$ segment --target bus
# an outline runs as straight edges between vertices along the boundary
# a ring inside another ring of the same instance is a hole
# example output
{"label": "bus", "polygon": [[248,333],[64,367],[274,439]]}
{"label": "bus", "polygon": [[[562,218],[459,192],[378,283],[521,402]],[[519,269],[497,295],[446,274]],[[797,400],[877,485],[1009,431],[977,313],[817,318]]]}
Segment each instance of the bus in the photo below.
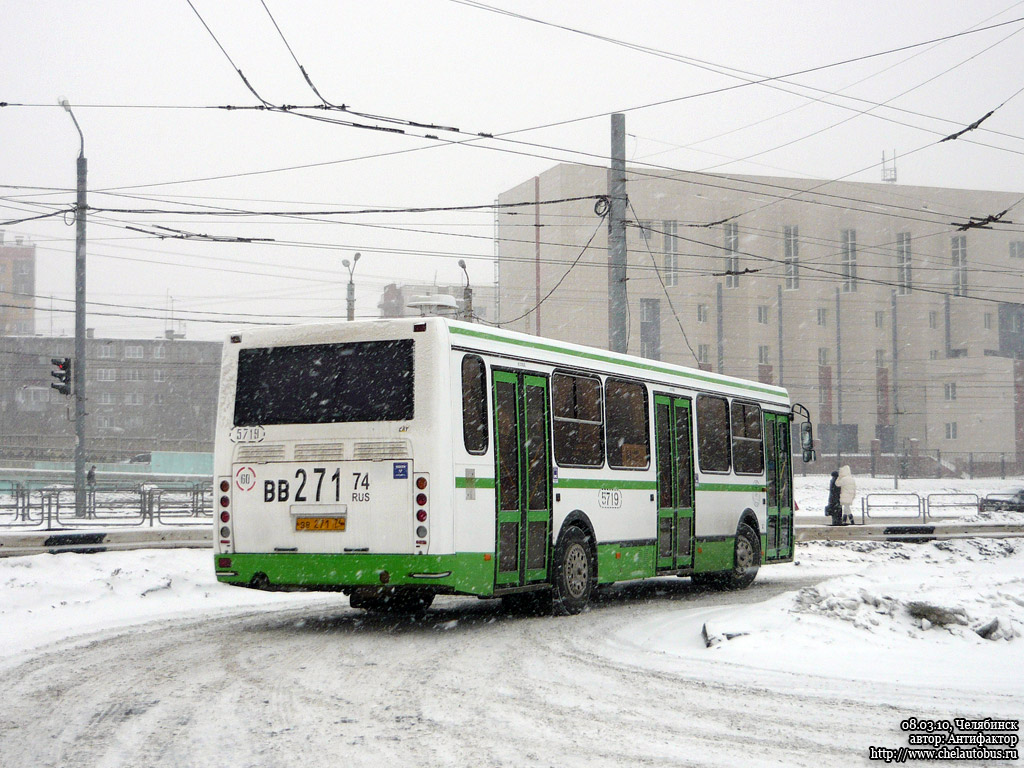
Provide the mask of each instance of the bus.
{"label": "bus", "polygon": [[224,345],[214,455],[216,577],[222,583],[265,590],[344,591],[353,607],[384,611],[424,611],[438,593],[502,599],[514,608],[536,607],[561,615],[579,613],[600,585],[664,576],[688,577],[698,584],[737,588],[749,586],[762,566],[794,559],[791,427],[798,419],[804,461],[813,457],[810,415],[781,388],[634,356],[439,317],[389,319],[247,330],[231,334]]}

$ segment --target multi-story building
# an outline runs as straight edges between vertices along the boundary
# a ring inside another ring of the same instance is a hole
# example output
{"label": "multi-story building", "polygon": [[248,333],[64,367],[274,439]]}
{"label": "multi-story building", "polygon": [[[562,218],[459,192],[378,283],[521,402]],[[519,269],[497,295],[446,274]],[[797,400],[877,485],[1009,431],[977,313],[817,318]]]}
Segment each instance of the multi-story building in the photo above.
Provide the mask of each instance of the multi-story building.
{"label": "multi-story building", "polygon": [[31,334],[35,332],[34,320],[35,300],[35,245],[26,241],[20,236],[15,237],[13,242],[5,242],[5,233],[0,229],[0,335],[11,334]]}
{"label": "multi-story building", "polygon": [[[162,339],[106,339],[90,337],[86,339],[86,411],[87,461],[120,461],[141,453],[156,451],[212,452],[221,349],[220,342],[197,342],[174,337]],[[74,399],[51,389],[52,358],[74,356],[74,339],[70,337],[8,336],[0,338],[0,456],[13,460],[66,460],[72,456],[74,441]]]}
{"label": "multi-story building", "polygon": [[[812,412],[825,452],[891,451],[896,428],[900,450],[985,453],[1024,458],[1024,227],[1010,223],[1021,194],[895,185],[696,173],[627,172],[627,300],[629,353],[783,385]],[[537,237],[523,237],[522,215],[498,214],[500,318],[526,316],[506,327],[569,341],[608,346],[608,287],[607,222],[594,212],[594,199],[548,205],[545,201],[608,193],[606,169],[562,164],[500,195],[499,203],[536,202]]]}

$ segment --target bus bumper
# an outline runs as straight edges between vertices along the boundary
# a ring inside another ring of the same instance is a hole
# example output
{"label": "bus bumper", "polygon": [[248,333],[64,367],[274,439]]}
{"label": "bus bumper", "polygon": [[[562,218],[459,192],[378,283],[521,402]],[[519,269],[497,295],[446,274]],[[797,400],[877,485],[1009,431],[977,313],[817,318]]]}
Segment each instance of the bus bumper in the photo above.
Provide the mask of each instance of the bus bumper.
{"label": "bus bumper", "polygon": [[231,585],[281,591],[337,591],[346,587],[369,586],[406,586],[429,587],[438,592],[488,596],[494,592],[494,559],[492,553],[463,553],[448,555],[419,555],[348,553],[344,554],[271,553],[265,554],[243,553],[239,554],[215,554],[214,561],[218,581]]}

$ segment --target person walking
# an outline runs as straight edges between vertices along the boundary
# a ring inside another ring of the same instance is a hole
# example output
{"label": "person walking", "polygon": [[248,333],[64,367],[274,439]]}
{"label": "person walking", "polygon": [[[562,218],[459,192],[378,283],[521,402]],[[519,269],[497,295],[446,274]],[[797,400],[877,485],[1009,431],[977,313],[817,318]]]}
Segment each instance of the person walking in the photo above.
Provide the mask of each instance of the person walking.
{"label": "person walking", "polygon": [[856,497],[856,483],[854,478],[848,465],[845,465],[840,468],[836,482],[836,486],[840,489],[839,499],[842,510],[842,520],[843,524],[854,524],[851,505]]}
{"label": "person walking", "polygon": [[831,526],[838,526],[842,524],[842,509],[840,501],[840,489],[837,484],[838,471],[832,471],[829,489],[829,495],[827,505],[825,509],[826,516],[831,516]]}

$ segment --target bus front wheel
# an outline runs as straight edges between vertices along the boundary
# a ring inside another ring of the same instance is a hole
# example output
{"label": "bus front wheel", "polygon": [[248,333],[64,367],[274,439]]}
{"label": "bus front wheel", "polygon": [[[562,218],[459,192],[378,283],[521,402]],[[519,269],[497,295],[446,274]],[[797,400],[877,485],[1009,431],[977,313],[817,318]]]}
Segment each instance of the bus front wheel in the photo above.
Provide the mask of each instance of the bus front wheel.
{"label": "bus front wheel", "polygon": [[555,550],[553,561],[552,596],[552,612],[556,615],[571,615],[580,613],[588,603],[596,581],[596,566],[590,545],[590,537],[578,527],[573,526],[566,529],[560,538]]}

